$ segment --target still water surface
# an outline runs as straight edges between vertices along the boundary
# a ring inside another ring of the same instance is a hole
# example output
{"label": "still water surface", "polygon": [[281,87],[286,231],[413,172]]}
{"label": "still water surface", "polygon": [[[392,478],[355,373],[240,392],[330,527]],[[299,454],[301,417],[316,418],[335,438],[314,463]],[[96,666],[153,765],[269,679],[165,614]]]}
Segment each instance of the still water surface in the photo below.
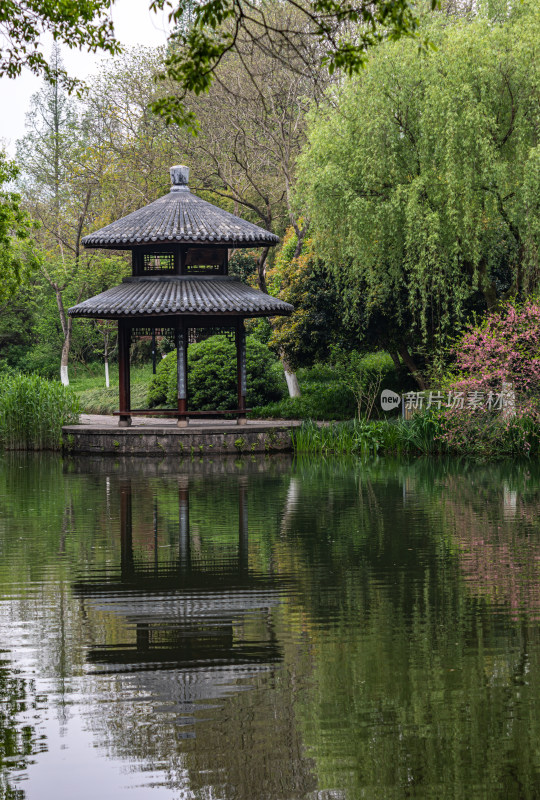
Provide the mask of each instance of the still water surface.
{"label": "still water surface", "polygon": [[356,800],[362,798],[540,798],[540,468],[529,465],[471,465],[440,461],[295,463],[280,459],[175,463],[140,460],[62,460],[56,456],[12,455],[0,461],[0,797],[12,800],[113,800]]}

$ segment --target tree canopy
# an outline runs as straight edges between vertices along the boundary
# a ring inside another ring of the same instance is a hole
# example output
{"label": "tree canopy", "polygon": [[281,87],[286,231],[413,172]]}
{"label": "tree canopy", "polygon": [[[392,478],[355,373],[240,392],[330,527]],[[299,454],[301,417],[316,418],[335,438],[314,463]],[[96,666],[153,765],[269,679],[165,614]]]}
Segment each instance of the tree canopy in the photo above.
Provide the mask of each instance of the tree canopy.
{"label": "tree canopy", "polygon": [[55,71],[55,66],[50,64],[41,50],[41,37],[45,32],[53,35],[55,41],[74,47],[83,48],[93,51],[104,50],[113,54],[119,52],[120,46],[115,37],[113,23],[108,15],[112,0],[58,0],[54,2],[47,0],[3,0],[0,6],[0,77],[14,78],[19,75],[24,67],[55,81],[58,77],[73,86],[73,80],[69,81],[65,69],[59,73]]}
{"label": "tree canopy", "polygon": [[[249,41],[255,51],[274,55],[287,62],[293,53],[314,67],[327,66],[331,74],[338,68],[351,75],[364,63],[367,49],[386,38],[394,39],[403,35],[416,36],[418,31],[418,4],[411,0],[265,0],[261,3],[253,0],[149,0],[150,10],[169,10],[169,21],[175,25],[162,75],[177,82],[183,95],[174,94],[160,100],[155,108],[177,121],[193,122],[193,114],[184,107],[183,100],[188,92],[201,93],[210,87],[216,69],[226,53],[238,50],[239,43]],[[52,3],[48,0],[3,0],[0,9],[0,76],[15,77],[26,67],[51,79],[58,78],[73,85],[64,70],[57,75],[43,53],[40,40],[43,33],[51,34],[56,42],[93,51],[103,50],[113,54],[121,51],[110,14],[114,0],[64,0]],[[435,9],[440,0],[427,0],[428,5]],[[270,12],[277,7],[280,12],[277,17]]]}
{"label": "tree canopy", "polygon": [[317,251],[333,266],[349,311],[367,320],[383,317],[388,338],[397,337],[402,346],[424,351],[443,346],[473,309],[494,308],[503,299],[538,285],[540,237],[540,142],[539,69],[540,11],[535,3],[525,2],[499,23],[480,16],[447,24],[433,17],[426,32],[438,48],[420,57],[411,42],[387,43],[372,54],[366,70],[339,89],[334,88],[325,114],[320,109],[312,116],[308,146],[301,161],[297,195],[312,221]]}
{"label": "tree canopy", "polygon": [[31,219],[21,205],[20,195],[5,188],[3,184],[8,184],[18,176],[18,168],[0,149],[0,269],[2,276],[2,281],[0,287],[0,301],[4,301],[10,297],[24,278],[33,260],[24,251],[21,245],[28,239],[32,226]]}

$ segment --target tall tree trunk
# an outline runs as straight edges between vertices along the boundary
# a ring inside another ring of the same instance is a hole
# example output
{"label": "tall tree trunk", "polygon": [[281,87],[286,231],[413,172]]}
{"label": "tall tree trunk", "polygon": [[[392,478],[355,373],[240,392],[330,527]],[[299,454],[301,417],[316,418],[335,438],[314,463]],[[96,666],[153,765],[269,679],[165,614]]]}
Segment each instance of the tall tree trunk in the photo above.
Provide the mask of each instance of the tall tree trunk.
{"label": "tall tree trunk", "polygon": [[258,283],[260,291],[269,295],[266,282],[266,262],[269,250],[268,246],[261,251],[257,264],[257,269]]}
{"label": "tall tree trunk", "polygon": [[395,368],[399,371],[401,367],[401,363],[399,359],[399,356],[397,352],[393,350],[388,351],[393,361]]}
{"label": "tall tree trunk", "polygon": [[68,366],[69,354],[71,342],[72,326],[72,318],[66,316],[62,295],[62,289],[55,283],[54,288],[64,339],[61,356],[60,376],[63,386],[69,386]]}
{"label": "tall tree trunk", "polygon": [[72,320],[70,317],[67,322],[67,332],[63,343],[61,357],[61,364],[60,371],[61,381],[64,386],[69,386],[68,364],[71,341],[72,325]]}
{"label": "tall tree trunk", "polygon": [[[284,372],[290,398],[296,398],[301,397],[301,391],[296,374],[291,368],[284,354],[280,352],[280,358]],[[258,262],[258,282],[260,291],[269,295],[265,277],[265,268],[267,256],[269,251],[269,247],[265,247],[261,253]]]}
{"label": "tall tree trunk", "polygon": [[281,351],[280,356],[289,393],[289,398],[297,398],[301,397],[301,392],[296,373],[292,370],[284,353]]}
{"label": "tall tree trunk", "polygon": [[423,392],[426,388],[426,384],[422,375],[407,348],[406,344],[402,342],[399,347],[398,351],[403,361],[410,371],[419,387]]}

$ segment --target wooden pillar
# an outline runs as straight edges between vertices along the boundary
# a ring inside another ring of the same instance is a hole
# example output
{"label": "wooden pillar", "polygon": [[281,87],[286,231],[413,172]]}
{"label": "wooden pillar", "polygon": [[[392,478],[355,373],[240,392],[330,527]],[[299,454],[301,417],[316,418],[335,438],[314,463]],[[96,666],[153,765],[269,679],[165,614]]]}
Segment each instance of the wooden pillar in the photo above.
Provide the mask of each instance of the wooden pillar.
{"label": "wooden pillar", "polygon": [[[177,396],[178,412],[186,413],[188,409],[187,363],[188,330],[185,325],[183,320],[179,320],[176,334],[177,342]],[[188,417],[178,417],[178,427],[185,427],[188,423]]]}
{"label": "wooden pillar", "polygon": [[156,373],[156,331],[155,326],[152,330],[152,370],[154,376]]}
{"label": "wooden pillar", "polygon": [[157,498],[154,497],[153,519],[154,537],[154,570],[156,575],[158,575],[159,569],[159,558],[158,549],[159,545],[158,528],[158,517]]}
{"label": "wooden pillar", "polygon": [[237,363],[238,406],[239,411],[237,421],[239,425],[246,424],[246,336],[243,318],[237,322],[236,335]]}
{"label": "wooden pillar", "polygon": [[119,369],[119,408],[120,412],[119,423],[119,427],[126,427],[131,425],[130,404],[130,356],[131,330],[128,326],[127,322],[123,320],[118,320],[118,347]]}
{"label": "wooden pillar", "polygon": [[120,527],[121,549],[121,574],[122,578],[128,578],[134,573],[134,562],[132,538],[132,499],[131,482],[128,478],[120,482]]}
{"label": "wooden pillar", "polygon": [[187,476],[180,476],[179,481],[179,559],[181,571],[184,572],[189,571],[190,563],[190,541],[189,518],[189,482]]}
{"label": "wooden pillar", "polygon": [[239,535],[238,558],[238,565],[241,573],[247,573],[248,569],[248,518],[247,495],[247,480],[245,476],[240,476],[239,481]]}

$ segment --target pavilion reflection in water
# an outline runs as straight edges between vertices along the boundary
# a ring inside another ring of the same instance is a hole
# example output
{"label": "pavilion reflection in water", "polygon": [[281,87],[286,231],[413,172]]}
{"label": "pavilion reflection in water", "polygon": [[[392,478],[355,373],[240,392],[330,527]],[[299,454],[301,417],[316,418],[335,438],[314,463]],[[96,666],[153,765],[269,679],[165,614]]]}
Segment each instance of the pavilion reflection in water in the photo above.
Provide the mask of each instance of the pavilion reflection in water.
{"label": "pavilion reflection in water", "polygon": [[[120,565],[113,571],[108,570],[77,581],[73,589],[80,599],[85,617],[96,616],[109,621],[96,627],[105,639],[89,647],[86,660],[100,673],[129,673],[137,688],[150,696],[158,708],[181,716],[193,713],[196,703],[223,698],[249,687],[249,679],[280,662],[282,655],[274,630],[271,611],[280,603],[283,586],[276,579],[250,571],[248,560],[249,546],[247,496],[247,478],[238,476],[238,543],[236,557],[203,559],[191,555],[189,477],[178,476],[178,546],[176,558],[159,562],[157,528],[158,506],[154,507],[155,549],[153,561],[140,562],[134,557],[133,534],[133,485],[128,477],[113,482],[119,491],[121,551]],[[107,641],[109,631],[116,630],[115,621],[131,634],[123,641]]]}

